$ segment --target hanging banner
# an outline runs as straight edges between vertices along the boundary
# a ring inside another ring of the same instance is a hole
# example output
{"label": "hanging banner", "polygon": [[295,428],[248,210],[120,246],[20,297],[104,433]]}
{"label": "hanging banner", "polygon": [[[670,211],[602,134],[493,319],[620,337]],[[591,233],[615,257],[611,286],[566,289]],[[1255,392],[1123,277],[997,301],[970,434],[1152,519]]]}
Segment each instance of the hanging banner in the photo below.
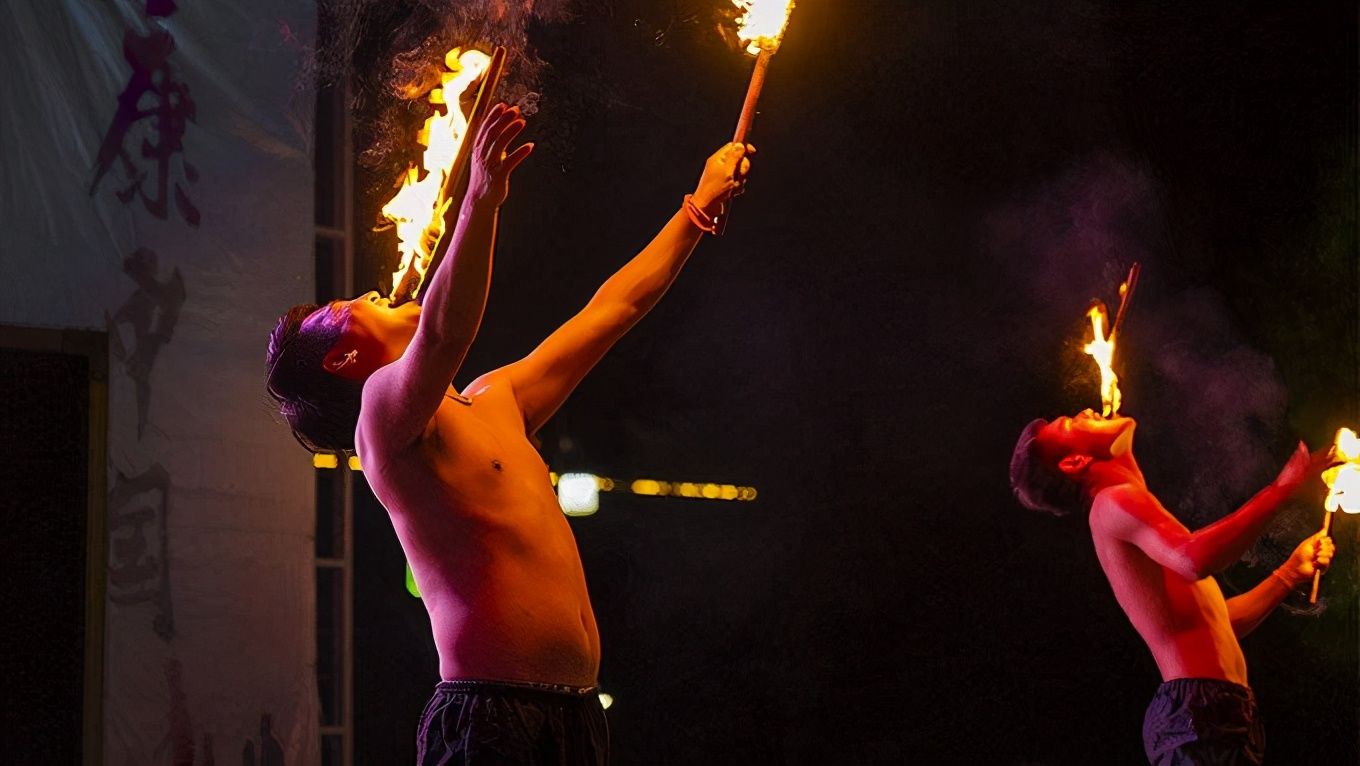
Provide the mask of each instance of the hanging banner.
{"label": "hanging banner", "polygon": [[301,78],[314,36],[315,4],[298,0],[51,0],[7,5],[0,26],[6,117],[0,124],[0,203],[5,229],[0,254],[0,324],[100,330],[108,334],[110,363],[103,755],[109,765],[245,763],[274,765],[318,763],[313,544],[314,498],[309,458],[275,420],[262,389],[263,357],[269,332],[282,308],[313,298],[312,88]]}

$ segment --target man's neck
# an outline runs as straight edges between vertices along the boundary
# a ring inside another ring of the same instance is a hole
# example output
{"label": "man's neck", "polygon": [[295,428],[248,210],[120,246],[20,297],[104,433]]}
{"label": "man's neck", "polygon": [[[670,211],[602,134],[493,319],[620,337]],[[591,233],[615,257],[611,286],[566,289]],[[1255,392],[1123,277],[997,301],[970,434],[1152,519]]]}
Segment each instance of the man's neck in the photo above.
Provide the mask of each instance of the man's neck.
{"label": "man's neck", "polygon": [[1124,455],[1094,462],[1089,466],[1082,480],[1083,487],[1088,496],[1093,498],[1100,492],[1109,487],[1121,485],[1132,485],[1144,490],[1147,489],[1145,479],[1130,452]]}

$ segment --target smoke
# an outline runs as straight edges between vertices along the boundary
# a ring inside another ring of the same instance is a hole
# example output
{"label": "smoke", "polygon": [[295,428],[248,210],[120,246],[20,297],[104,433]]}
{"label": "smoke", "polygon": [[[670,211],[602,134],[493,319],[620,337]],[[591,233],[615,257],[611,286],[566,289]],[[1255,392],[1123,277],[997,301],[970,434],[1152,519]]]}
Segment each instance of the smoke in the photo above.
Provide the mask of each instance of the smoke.
{"label": "smoke", "polygon": [[[1143,263],[1142,275],[1115,357],[1125,403],[1122,412],[1139,420],[1136,450],[1154,491],[1182,522],[1194,529],[1225,515],[1274,478],[1293,441],[1287,426],[1288,393],[1274,359],[1250,345],[1237,328],[1231,307],[1210,287],[1172,288],[1180,274],[1175,243],[1162,209],[1155,180],[1138,165],[1104,153],[1073,164],[1055,178],[1002,207],[986,221],[987,247],[1001,257],[1007,278],[1022,289],[1014,309],[1024,316],[1017,353],[1060,360],[1046,376],[1063,389],[1062,400],[1074,410],[1098,405],[1097,371],[1080,349],[1090,331],[1082,313],[1091,297],[1116,302],[1118,286],[1135,260]],[[1250,563],[1277,562],[1316,525],[1314,515],[1301,508],[1285,514],[1246,557]]]}
{"label": "smoke", "polygon": [[405,167],[412,147],[410,139],[428,116],[430,108],[423,97],[437,84],[445,52],[454,47],[506,47],[510,63],[501,89],[502,98],[532,114],[536,110],[539,97],[537,87],[546,65],[529,42],[528,33],[533,24],[559,23],[570,19],[570,0],[318,0],[318,41],[306,80],[325,86],[349,82],[361,164],[373,172],[373,178],[395,178]]}

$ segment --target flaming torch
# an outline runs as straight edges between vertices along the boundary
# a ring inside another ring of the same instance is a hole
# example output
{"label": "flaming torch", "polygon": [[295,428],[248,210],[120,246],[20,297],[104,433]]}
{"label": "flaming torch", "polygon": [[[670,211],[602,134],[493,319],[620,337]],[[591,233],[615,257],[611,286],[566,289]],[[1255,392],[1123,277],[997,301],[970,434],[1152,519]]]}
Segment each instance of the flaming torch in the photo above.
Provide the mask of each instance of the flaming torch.
{"label": "flaming torch", "polygon": [[[755,116],[756,108],[765,80],[770,60],[781,44],[790,14],[794,7],[794,0],[731,0],[741,13],[737,18],[737,36],[746,46],[746,52],[756,56],[754,67],[737,125],[732,140],[736,143],[745,143]],[[719,222],[719,234],[725,231],[727,216]]]}
{"label": "flaming torch", "polygon": [[[1337,431],[1334,442],[1334,454],[1337,459],[1344,462],[1325,471],[1321,477],[1330,490],[1323,504],[1326,511],[1321,533],[1325,536],[1329,534],[1334,513],[1339,509],[1348,514],[1360,514],[1360,437],[1349,428],[1342,428]],[[1316,604],[1321,576],[1321,571],[1315,571],[1309,600],[1309,604]]]}
{"label": "flaming torch", "polygon": [[757,57],[739,120],[732,141],[744,144],[754,118],[756,106],[763,87],[770,59],[779,47],[794,4],[793,0],[731,0],[742,13],[737,19],[739,40],[747,44],[746,51]]}
{"label": "flaming torch", "polygon": [[[437,108],[417,135],[417,141],[425,147],[420,167],[409,166],[399,191],[382,209],[382,214],[396,229],[400,262],[392,277],[391,305],[397,305],[416,298],[424,278],[447,235],[446,213],[450,206],[461,202],[464,174],[471,147],[467,137],[475,133],[487,110],[504,66],[505,49],[499,48],[490,56],[478,50],[454,48],[447,53],[440,86],[429,92],[428,101]],[[465,115],[461,106],[462,95],[480,78],[481,84],[470,112]]]}
{"label": "flaming torch", "polygon": [[1109,321],[1108,309],[1101,300],[1093,300],[1087,312],[1092,327],[1092,340],[1085,345],[1084,352],[1092,357],[1100,370],[1101,382],[1102,416],[1109,417],[1117,415],[1121,405],[1121,395],[1118,384],[1118,377],[1112,368],[1116,344],[1116,337],[1123,324],[1140,273],[1140,265],[1136,262],[1131,268],[1127,278],[1119,287],[1120,303],[1113,325],[1107,336],[1105,328]]}

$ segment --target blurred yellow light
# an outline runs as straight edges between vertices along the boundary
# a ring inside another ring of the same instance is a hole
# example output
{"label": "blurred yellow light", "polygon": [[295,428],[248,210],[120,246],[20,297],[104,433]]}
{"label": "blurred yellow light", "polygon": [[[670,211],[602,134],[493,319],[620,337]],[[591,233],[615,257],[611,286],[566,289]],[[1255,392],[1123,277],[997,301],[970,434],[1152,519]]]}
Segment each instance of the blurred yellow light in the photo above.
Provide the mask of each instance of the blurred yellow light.
{"label": "blurred yellow light", "polygon": [[722,485],[721,490],[721,498],[725,500],[735,500],[738,496],[738,488],[733,485]]}
{"label": "blurred yellow light", "polygon": [[605,477],[597,477],[598,485],[599,490],[607,492],[615,490],[615,483],[613,479]]}
{"label": "blurred yellow light", "polygon": [[689,482],[684,482],[679,485],[679,495],[686,497],[695,497],[699,496],[699,489],[696,484]]}
{"label": "blurred yellow light", "polygon": [[594,514],[599,509],[599,486],[597,476],[585,473],[568,473],[561,476],[558,483],[559,504],[564,514],[570,516],[584,516]]}
{"label": "blurred yellow light", "polygon": [[348,467],[351,471],[358,472],[362,472],[362,466],[358,456],[350,456],[348,459]]}
{"label": "blurred yellow light", "polygon": [[702,485],[701,493],[704,498],[711,499],[718,499],[721,495],[721,489],[718,484],[709,483]]}
{"label": "blurred yellow light", "polygon": [[612,706],[614,699],[610,694],[602,692],[597,694],[602,708],[606,710]]}
{"label": "blurred yellow light", "polygon": [[320,469],[334,469],[338,467],[338,456],[332,453],[314,453],[313,458],[313,467]]}
{"label": "blurred yellow light", "polygon": [[661,487],[659,482],[649,479],[639,479],[632,482],[631,486],[631,490],[634,494],[651,496],[661,494]]}

